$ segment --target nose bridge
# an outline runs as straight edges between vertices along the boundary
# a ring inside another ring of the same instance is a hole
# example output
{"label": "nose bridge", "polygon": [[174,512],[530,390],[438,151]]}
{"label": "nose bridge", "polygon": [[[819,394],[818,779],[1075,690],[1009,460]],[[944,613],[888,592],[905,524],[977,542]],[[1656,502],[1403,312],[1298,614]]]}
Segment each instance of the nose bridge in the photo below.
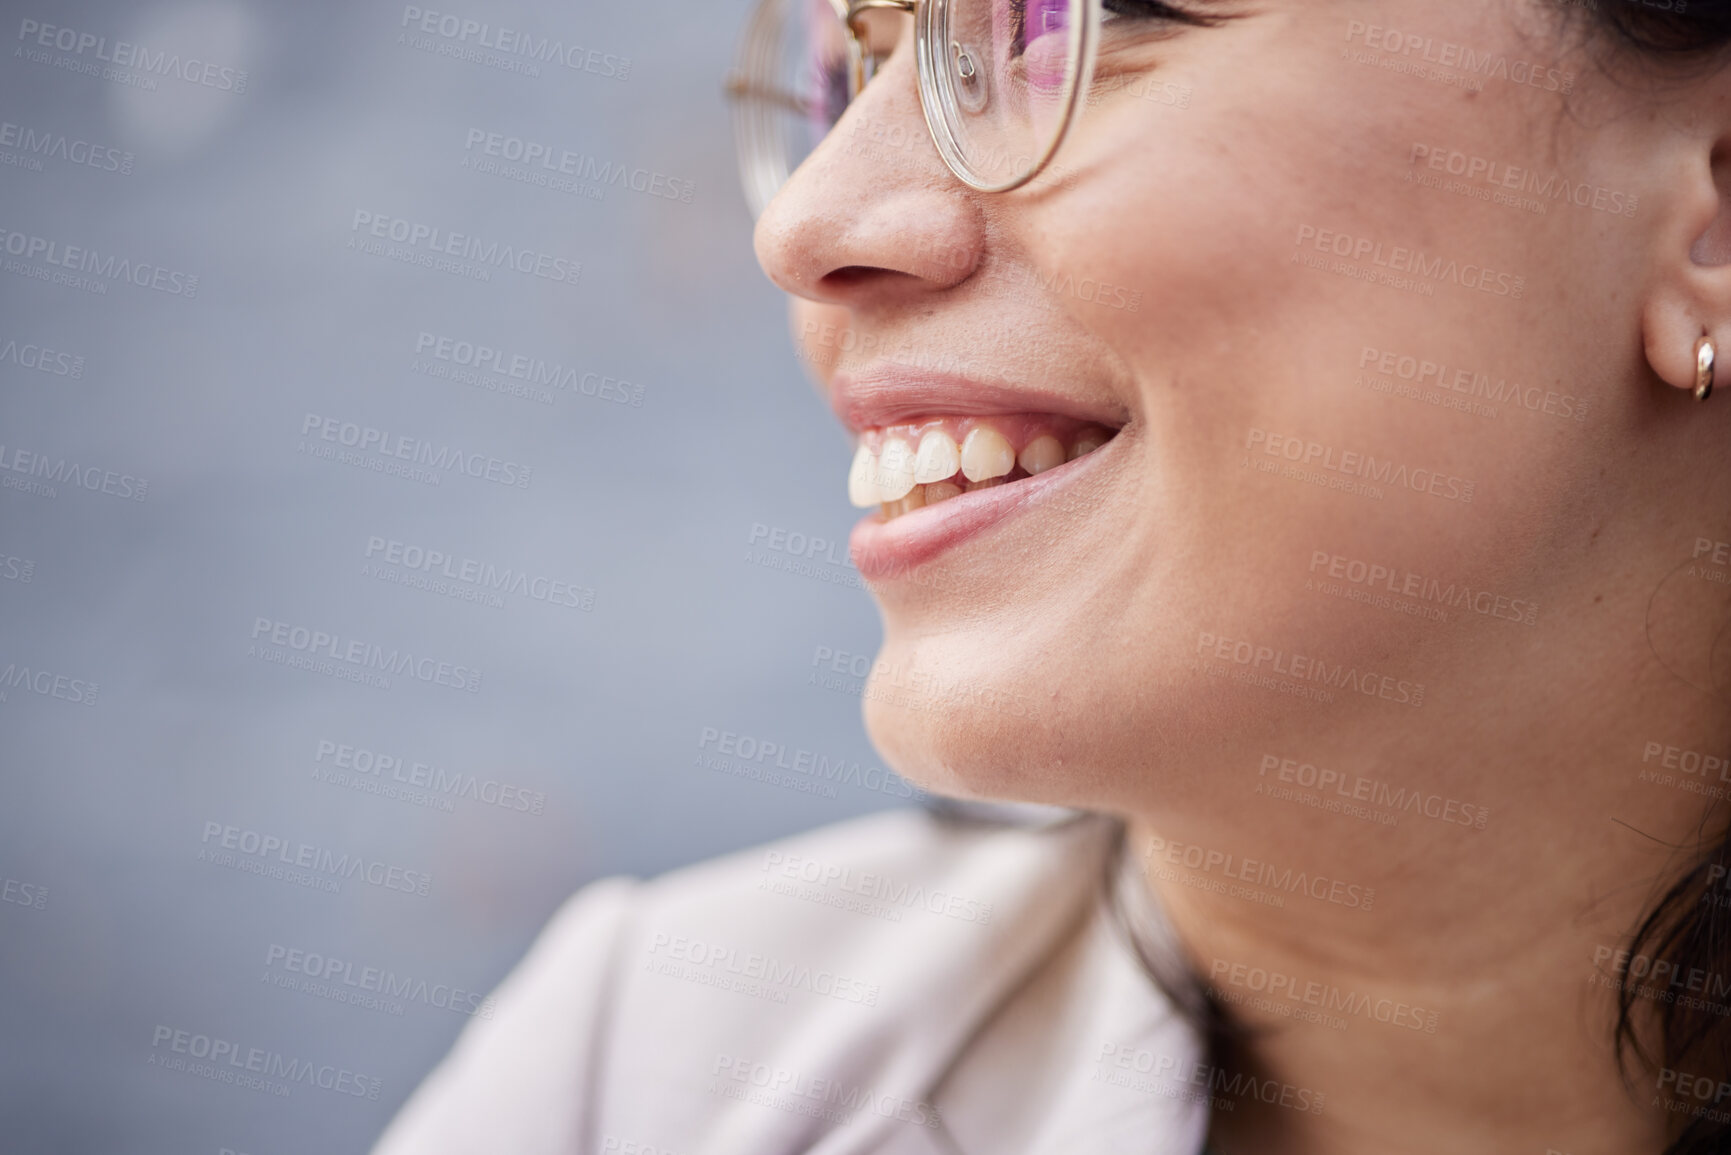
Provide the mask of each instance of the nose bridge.
{"label": "nose bridge", "polygon": [[[878,108],[886,102],[897,115],[904,116],[910,108],[913,114],[908,125],[909,129],[918,127],[920,138],[929,141],[917,63],[916,30],[914,19],[899,20],[892,54],[889,59],[849,103],[841,119],[822,144],[826,145],[839,134],[850,117],[869,109],[865,116],[868,123],[888,124],[888,119]],[[848,0],[850,8],[858,4],[860,14],[889,11],[906,13],[911,16],[915,9],[913,0]],[[941,156],[934,148],[931,156],[941,161]]]}
{"label": "nose bridge", "polygon": [[[875,60],[886,43],[898,55],[905,55],[911,62],[915,52],[916,30],[916,0],[845,0],[846,9],[844,21],[862,49],[861,58],[872,61],[876,72]],[[883,36],[886,25],[894,26],[894,37]],[[869,75],[857,77],[861,84],[870,79]],[[896,19],[903,14],[910,19]],[[832,0],[841,4],[844,0]]]}

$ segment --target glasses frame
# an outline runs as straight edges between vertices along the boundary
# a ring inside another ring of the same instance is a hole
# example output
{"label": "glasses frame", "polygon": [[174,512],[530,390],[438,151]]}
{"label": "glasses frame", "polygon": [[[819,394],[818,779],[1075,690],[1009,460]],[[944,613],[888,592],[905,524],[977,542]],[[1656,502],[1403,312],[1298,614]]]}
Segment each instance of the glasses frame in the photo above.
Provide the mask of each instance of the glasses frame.
{"label": "glasses frame", "polygon": [[[1008,179],[993,181],[971,164],[944,116],[954,114],[941,79],[951,45],[944,44],[943,27],[952,0],[823,0],[833,9],[848,43],[849,107],[877,72],[876,55],[868,50],[860,23],[867,12],[885,10],[913,15],[919,102],[930,139],[951,172],[967,186],[983,193],[1007,192],[1030,183],[1046,169],[1069,135],[1092,79],[1102,16],[1102,0],[1068,0],[1070,28],[1064,87],[1059,96],[1062,121],[1043,151],[1027,169]],[[767,67],[779,47],[785,6],[800,0],[758,0],[742,40],[737,63],[725,86],[734,102],[734,126],[742,182],[755,215],[759,215],[791,175],[779,131],[768,123],[759,101],[803,114],[809,110],[797,94],[760,88],[751,78],[771,72]]]}

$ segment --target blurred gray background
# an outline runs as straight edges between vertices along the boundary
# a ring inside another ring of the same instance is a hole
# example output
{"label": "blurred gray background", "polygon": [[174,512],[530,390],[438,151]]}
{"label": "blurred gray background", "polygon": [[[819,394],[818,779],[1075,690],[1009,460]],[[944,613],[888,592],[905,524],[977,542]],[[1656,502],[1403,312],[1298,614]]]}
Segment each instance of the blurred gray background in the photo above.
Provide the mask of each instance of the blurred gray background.
{"label": "blurred gray background", "polygon": [[[879,782],[854,693],[808,682],[817,654],[872,655],[877,616],[846,560],[845,443],[790,352],[783,301],[756,269],[721,90],[747,0],[468,4],[188,2],[70,3],[6,3],[0,86],[0,982],[0,1149],[8,1153],[361,1153],[469,1019],[438,1004],[492,989],[571,890],[611,872],[651,873],[909,799]],[[253,1070],[332,1072],[281,1087],[247,1085]],[[827,780],[809,771],[817,757],[857,769]]]}

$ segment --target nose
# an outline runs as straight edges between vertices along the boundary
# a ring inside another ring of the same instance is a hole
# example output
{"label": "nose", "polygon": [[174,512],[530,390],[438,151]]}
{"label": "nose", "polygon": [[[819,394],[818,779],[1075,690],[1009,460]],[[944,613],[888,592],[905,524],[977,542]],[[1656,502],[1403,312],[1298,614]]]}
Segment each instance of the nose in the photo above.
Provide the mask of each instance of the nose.
{"label": "nose", "polygon": [[971,276],[983,258],[986,228],[977,194],[953,176],[930,140],[920,109],[913,43],[913,19],[908,18],[895,51],[826,136],[779,190],[757,223],[754,240],[758,261],[768,277],[786,292],[818,303],[864,309],[952,289]]}

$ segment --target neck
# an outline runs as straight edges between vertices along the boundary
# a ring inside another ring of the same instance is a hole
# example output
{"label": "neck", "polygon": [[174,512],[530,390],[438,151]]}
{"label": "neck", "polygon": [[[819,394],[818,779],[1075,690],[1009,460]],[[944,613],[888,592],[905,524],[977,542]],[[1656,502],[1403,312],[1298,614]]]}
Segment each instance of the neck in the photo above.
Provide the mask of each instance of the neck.
{"label": "neck", "polygon": [[[1641,775],[1642,741],[1584,726],[1571,742],[1558,742],[1555,730],[1521,744],[1501,736],[1507,785],[1494,799],[1455,799],[1420,789],[1403,795],[1354,782],[1330,785],[1360,799],[1319,805],[1317,789],[1251,797],[1225,822],[1147,813],[1131,820],[1130,845],[1196,969],[1249,1036],[1215,1068],[1223,1087],[1258,1090],[1223,1110],[1217,1089],[1214,1140],[1219,1155],[1391,1155],[1477,1155],[1487,1150],[1584,1155],[1661,1152],[1671,1117],[1658,1104],[1657,1074],[1635,1064],[1625,1085],[1613,1044],[1619,953],[1652,901],[1698,847],[1703,795]],[[1708,718],[1662,720],[1649,708],[1630,733],[1705,733]],[[1414,772],[1411,782],[1460,781],[1440,759]],[[1481,752],[1455,749],[1450,754],[1482,768]],[[1289,812],[1300,817],[1284,828],[1262,820]],[[1491,803],[1482,830],[1476,806]]]}

